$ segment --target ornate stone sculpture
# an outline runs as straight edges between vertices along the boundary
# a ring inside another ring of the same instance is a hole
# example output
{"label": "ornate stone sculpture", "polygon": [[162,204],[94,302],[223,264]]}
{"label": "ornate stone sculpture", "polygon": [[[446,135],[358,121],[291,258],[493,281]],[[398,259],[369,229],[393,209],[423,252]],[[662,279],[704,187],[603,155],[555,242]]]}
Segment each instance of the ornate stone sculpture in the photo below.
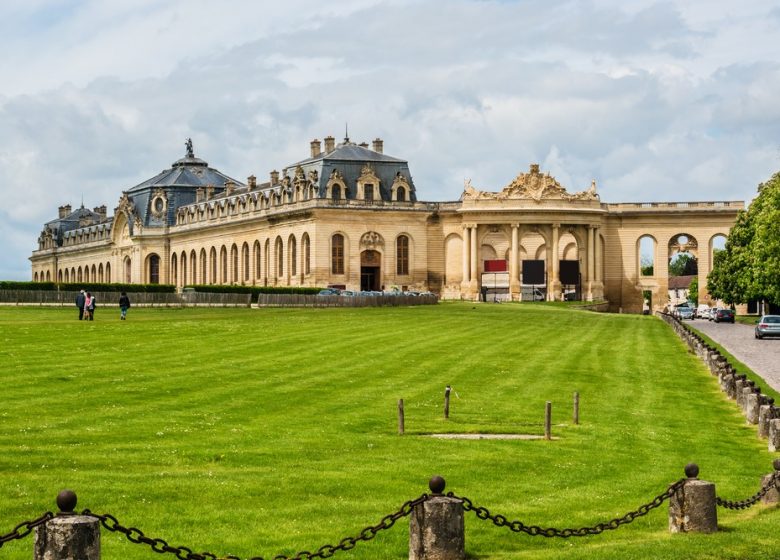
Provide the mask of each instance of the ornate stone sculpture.
{"label": "ornate stone sculpture", "polygon": [[556,179],[547,174],[542,174],[539,170],[539,164],[531,164],[529,173],[521,173],[508,185],[501,192],[495,193],[480,191],[472,186],[470,179],[465,181],[463,194],[460,200],[491,199],[529,199],[538,202],[545,199],[573,201],[577,200],[592,201],[598,201],[599,197],[596,191],[596,184],[593,180],[589,189],[573,194],[568,193],[564,187],[560,185]]}

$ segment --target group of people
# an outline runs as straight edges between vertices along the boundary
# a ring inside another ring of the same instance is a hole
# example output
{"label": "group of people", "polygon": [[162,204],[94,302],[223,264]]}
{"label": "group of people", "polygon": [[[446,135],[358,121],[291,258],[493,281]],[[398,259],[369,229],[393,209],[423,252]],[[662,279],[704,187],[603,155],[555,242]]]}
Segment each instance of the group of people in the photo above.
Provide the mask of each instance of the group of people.
{"label": "group of people", "polygon": [[[90,293],[80,289],[80,293],[76,296],[75,303],[79,313],[79,320],[85,320],[94,321],[94,313],[96,306],[96,297]],[[131,306],[129,298],[125,292],[121,292],[119,300],[120,314],[120,320],[126,320],[127,311]]]}

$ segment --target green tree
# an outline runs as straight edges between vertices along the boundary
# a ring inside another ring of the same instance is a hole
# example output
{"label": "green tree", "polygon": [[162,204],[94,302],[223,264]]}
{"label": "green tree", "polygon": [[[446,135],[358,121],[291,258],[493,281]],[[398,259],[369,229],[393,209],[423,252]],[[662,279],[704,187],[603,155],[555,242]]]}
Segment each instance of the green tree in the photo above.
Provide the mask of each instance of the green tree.
{"label": "green tree", "polygon": [[698,273],[698,266],[697,259],[690,253],[685,252],[676,254],[672,259],[669,265],[669,276],[675,276],[694,275]]}
{"label": "green tree", "polygon": [[764,299],[774,303],[780,303],[780,174],[776,174],[767,182],[758,186],[758,194],[747,210],[739,213],[736,222],[730,231],[723,251],[716,252],[713,258],[713,268],[708,277],[708,288],[712,296],[730,303],[744,303],[748,301]]}
{"label": "green tree", "polygon": [[696,305],[698,305],[699,293],[699,288],[698,277],[694,277],[691,281],[689,287],[688,300],[692,302]]}

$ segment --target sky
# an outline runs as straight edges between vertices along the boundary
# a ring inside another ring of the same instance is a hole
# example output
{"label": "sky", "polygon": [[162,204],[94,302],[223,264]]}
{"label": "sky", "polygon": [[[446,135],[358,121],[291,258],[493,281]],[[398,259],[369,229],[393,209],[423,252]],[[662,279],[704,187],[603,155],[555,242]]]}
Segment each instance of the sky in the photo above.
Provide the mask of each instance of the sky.
{"label": "sky", "polygon": [[245,182],[249,174],[266,181],[270,171],[309,157],[309,141],[330,135],[359,142],[383,138],[385,154],[408,160],[419,201],[458,200],[466,178],[479,190],[499,191],[535,162],[571,192],[583,191],[595,179],[602,202],[752,200],[759,184],[780,170],[780,7],[775,0],[688,0],[681,2],[598,0],[291,0],[279,1],[135,0],[3,0],[0,4],[0,197],[0,280],[31,280],[30,257],[44,223],[57,217],[59,205],[107,206],[111,216],[123,191],[151,177],[185,154],[184,141],[192,137],[195,154],[220,171]]}

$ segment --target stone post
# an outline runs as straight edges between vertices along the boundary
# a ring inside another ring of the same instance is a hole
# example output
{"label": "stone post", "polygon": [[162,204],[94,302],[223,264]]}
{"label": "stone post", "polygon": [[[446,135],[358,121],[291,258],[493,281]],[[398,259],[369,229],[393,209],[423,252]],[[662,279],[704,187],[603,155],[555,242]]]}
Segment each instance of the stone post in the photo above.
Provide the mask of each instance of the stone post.
{"label": "stone post", "polygon": [[57,496],[57,504],[61,512],[55,517],[44,524],[35,528],[34,543],[34,560],[100,560],[101,555],[100,546],[100,521],[93,517],[79,515],[73,512],[77,502],[76,494],[68,490],[64,490]]}
{"label": "stone post", "polygon": [[744,399],[746,421],[750,424],[758,424],[759,418],[759,394],[755,393],[751,388],[750,392],[746,393]]}
{"label": "stone post", "polygon": [[415,506],[410,517],[409,528],[410,533],[409,542],[409,560],[465,560],[465,534],[463,505],[460,500],[441,495],[445,487],[445,480],[439,476],[435,476],[430,480],[429,487],[433,495],[423,503]]}
{"label": "stone post", "polygon": [[771,420],[771,404],[764,404],[759,407],[758,430],[758,434],[760,438],[767,438],[769,433],[769,423]]}
{"label": "stone post", "polygon": [[775,504],[780,503],[780,459],[774,459],[773,464],[775,471],[762,477],[761,486],[762,488],[771,483],[772,478],[776,478],[775,486],[762,497],[762,503],[767,504]]}
{"label": "stone post", "polygon": [[768,441],[768,449],[771,453],[780,450],[780,419],[773,419],[769,422]]}
{"label": "stone post", "polygon": [[691,463],[685,467],[685,473],[688,478],[680,489],[670,497],[669,512],[669,529],[671,533],[684,532],[692,532],[711,533],[717,531],[716,491],[714,483],[700,480],[697,478],[699,470],[696,464]]}
{"label": "stone post", "polygon": [[735,382],[735,398],[738,405],[741,409],[743,406],[743,389],[746,385],[744,380],[738,377]]}

